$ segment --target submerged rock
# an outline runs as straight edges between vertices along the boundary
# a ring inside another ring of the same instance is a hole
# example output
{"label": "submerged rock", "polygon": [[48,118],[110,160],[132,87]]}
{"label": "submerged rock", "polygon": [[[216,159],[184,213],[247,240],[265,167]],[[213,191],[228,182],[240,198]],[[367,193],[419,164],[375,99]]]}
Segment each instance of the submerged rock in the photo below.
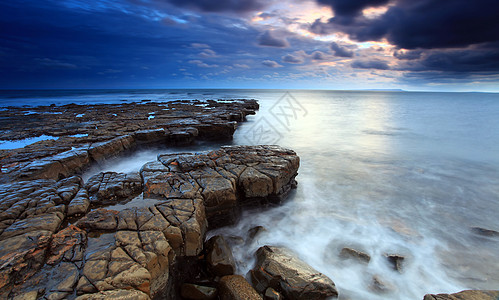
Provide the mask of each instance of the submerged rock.
{"label": "submerged rock", "polygon": [[399,272],[400,274],[403,270],[403,265],[405,258],[404,256],[396,254],[384,254],[384,255],[389,263],[393,269],[394,270]]}
{"label": "submerged rock", "polygon": [[361,251],[346,247],[344,249],[343,247],[339,255],[341,258],[348,259],[355,259],[360,262],[366,263],[370,263],[369,262],[371,258],[368,254]]}
{"label": "submerged rock", "polygon": [[499,232],[494,230],[484,228],[480,227],[472,227],[471,230],[475,233],[482,236],[491,237],[499,237]]}
{"label": "submerged rock", "polygon": [[499,291],[493,290],[466,290],[458,293],[450,294],[428,294],[424,296],[424,300],[497,300],[499,297]]}
{"label": "submerged rock", "polygon": [[294,299],[325,299],[329,297],[337,297],[338,295],[334,282],[326,276],[305,263],[296,257],[296,255],[289,250],[285,248],[269,246],[263,246],[256,251],[257,261],[255,266],[251,271],[251,276],[253,284],[258,292],[262,293],[269,287],[281,292],[285,298]]}

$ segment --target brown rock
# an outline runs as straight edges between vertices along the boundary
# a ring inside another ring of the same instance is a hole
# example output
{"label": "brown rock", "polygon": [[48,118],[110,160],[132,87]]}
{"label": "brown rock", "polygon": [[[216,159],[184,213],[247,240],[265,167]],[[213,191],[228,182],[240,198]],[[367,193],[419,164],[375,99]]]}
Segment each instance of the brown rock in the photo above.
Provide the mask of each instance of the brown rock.
{"label": "brown rock", "polygon": [[146,294],[140,291],[134,290],[117,289],[115,290],[103,291],[98,293],[90,294],[83,295],[76,298],[78,300],[91,300],[89,299],[96,300],[114,299],[127,300],[150,300],[150,297]]}
{"label": "brown rock", "polygon": [[118,225],[118,221],[117,217],[119,212],[112,210],[108,210],[101,208],[94,210],[90,212],[84,217],[76,222],[75,226],[88,231],[115,231]]}
{"label": "brown rock", "polygon": [[74,262],[83,262],[84,258],[84,253],[86,245],[87,239],[87,235],[85,231],[73,225],[70,225],[53,236],[50,246],[49,256],[46,263],[52,265],[61,262],[59,261]]}
{"label": "brown rock", "polygon": [[219,296],[221,300],[262,300],[262,298],[252,286],[247,282],[245,278],[239,275],[229,275],[221,278],[219,284]]}
{"label": "brown rock", "polygon": [[114,204],[120,200],[135,196],[142,192],[142,179],[138,173],[130,173],[128,174],[112,172],[102,172],[89,179],[85,187],[88,191],[91,203],[94,205],[105,205]]}
{"label": "brown rock", "polygon": [[371,258],[369,255],[361,251],[356,250],[351,248],[345,247],[344,249],[343,247],[340,253],[340,257],[346,259],[352,258],[364,263],[369,263],[369,262]]}
{"label": "brown rock", "polygon": [[450,294],[428,294],[424,296],[424,300],[497,300],[499,297],[499,291],[493,290],[466,290],[458,293]]}
{"label": "brown rock", "polygon": [[403,268],[403,265],[405,258],[404,256],[396,254],[384,254],[390,264],[395,271],[402,272]]}
{"label": "brown rock", "polygon": [[0,241],[0,288],[1,288],[11,283],[17,284],[33,276],[43,265],[52,233],[49,231],[45,231],[32,231],[19,235],[14,236]]}
{"label": "brown rock", "polygon": [[71,201],[68,206],[67,216],[83,215],[86,214],[88,210],[90,205],[90,201],[88,195],[88,193],[86,189],[80,189],[76,195]]}
{"label": "brown rock", "polygon": [[375,275],[372,279],[371,286],[370,284],[370,289],[378,293],[387,293],[392,292],[397,290],[397,288],[392,284],[385,280],[380,276],[379,275]]}
{"label": "brown rock", "polygon": [[214,236],[207,241],[206,246],[206,258],[208,265],[209,269],[214,275],[219,276],[232,275],[235,271],[235,263],[232,252],[229,245],[228,245],[223,236]]}
{"label": "brown rock", "polygon": [[271,289],[270,287],[265,290],[264,297],[265,300],[281,300],[283,299],[282,295],[272,288]]}
{"label": "brown rock", "polygon": [[251,272],[252,280],[256,290],[262,293],[269,287],[281,291],[284,297],[291,299],[325,299],[331,297],[337,297],[338,295],[334,282],[326,276],[320,273],[296,257],[289,249],[269,246],[265,246],[258,249],[256,254],[257,258],[257,262],[255,267]]}

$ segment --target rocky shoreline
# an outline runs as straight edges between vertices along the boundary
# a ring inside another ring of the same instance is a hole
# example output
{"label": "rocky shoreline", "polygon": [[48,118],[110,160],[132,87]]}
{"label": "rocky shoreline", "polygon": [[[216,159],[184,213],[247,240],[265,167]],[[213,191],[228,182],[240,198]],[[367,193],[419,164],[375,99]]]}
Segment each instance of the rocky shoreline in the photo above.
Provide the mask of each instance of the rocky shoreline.
{"label": "rocky shoreline", "polygon": [[[84,171],[109,159],[141,148],[162,145],[173,146],[190,144],[197,140],[230,140],[239,123],[259,109],[256,100],[233,100],[228,101],[177,101],[159,104],[146,101],[113,105],[55,105],[31,108],[13,107],[0,111],[0,139],[4,140],[46,136],[54,138],[16,149],[0,151],[0,299],[322,299],[338,297],[338,292],[332,280],[301,261],[291,250],[273,246],[262,246],[256,253],[257,262],[247,278],[235,274],[236,268],[229,244],[223,236],[215,236],[206,241],[206,231],[235,223],[244,209],[263,208],[281,203],[296,186],[299,158],[294,151],[277,146],[225,146],[209,152],[193,153],[159,154],[156,160],[147,163],[136,173],[100,172],[84,182],[81,176]],[[466,291],[455,295],[426,295],[424,299],[498,299],[498,291]],[[357,250],[345,248],[341,255],[368,263],[370,258]],[[396,270],[404,257],[391,257]],[[253,238],[263,228],[254,228],[247,238]],[[385,287],[380,279],[378,287]]]}

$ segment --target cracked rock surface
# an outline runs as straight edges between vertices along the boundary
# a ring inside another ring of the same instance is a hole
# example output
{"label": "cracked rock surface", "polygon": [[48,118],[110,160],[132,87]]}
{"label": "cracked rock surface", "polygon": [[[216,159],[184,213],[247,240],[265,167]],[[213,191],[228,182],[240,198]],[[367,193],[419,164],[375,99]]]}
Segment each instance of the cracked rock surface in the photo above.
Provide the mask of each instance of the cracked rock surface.
{"label": "cracked rock surface", "polygon": [[256,100],[233,100],[220,102],[214,101],[180,100],[163,103],[142,102],[138,103],[83,105],[70,104],[61,106],[11,107],[0,111],[0,140],[19,140],[36,137],[47,136],[53,138],[34,143],[23,148],[8,150],[0,150],[0,183],[8,183],[21,180],[46,179],[56,180],[68,177],[87,168],[91,163],[100,162],[141,146],[156,145],[175,145],[192,143],[195,139],[214,140],[230,140],[239,122],[244,121],[247,115],[254,115],[259,106]]}
{"label": "cracked rock surface", "polygon": [[[40,179],[0,185],[0,296],[5,297],[34,297],[52,299],[97,299],[111,297],[142,299],[168,297],[176,293],[175,264],[180,257],[196,258],[203,253],[206,232],[209,228],[231,224],[245,207],[268,205],[280,202],[294,185],[300,158],[292,151],[276,146],[225,146],[218,150],[200,153],[186,153],[158,155],[158,160],[144,164],[139,173],[126,174],[110,172],[97,174],[84,183],[78,175],[57,181],[52,179]],[[134,198],[138,192],[143,196],[136,207],[113,211],[112,205]]]}

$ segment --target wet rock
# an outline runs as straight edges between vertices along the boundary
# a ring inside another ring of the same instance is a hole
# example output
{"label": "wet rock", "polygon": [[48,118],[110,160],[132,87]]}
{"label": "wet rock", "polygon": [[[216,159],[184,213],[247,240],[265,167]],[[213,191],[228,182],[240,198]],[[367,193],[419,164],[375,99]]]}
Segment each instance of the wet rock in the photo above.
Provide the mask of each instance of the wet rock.
{"label": "wet rock", "polygon": [[115,234],[116,244],[109,247],[88,257],[77,285],[77,291],[81,294],[95,293],[99,291],[114,290],[124,289],[129,290],[138,290],[150,297],[155,297],[165,290],[171,282],[170,277],[170,263],[174,257],[173,251],[162,233],[155,231],[143,231],[138,233],[134,231],[120,231]]}
{"label": "wet rock", "polygon": [[482,236],[491,237],[499,237],[499,232],[494,230],[484,228],[480,227],[472,227],[471,229],[474,233]]}
{"label": "wet rock", "polygon": [[127,150],[132,149],[135,145],[135,141],[132,135],[126,135],[119,137],[107,141],[94,144],[91,145],[88,150],[88,153],[92,159],[98,162],[102,162],[107,159],[111,157],[115,156]]}
{"label": "wet rock", "polygon": [[94,300],[103,299],[101,300],[109,299],[132,300],[149,300],[150,298],[148,295],[140,291],[134,290],[130,290],[119,289],[115,290],[102,291],[98,293],[90,294],[83,295],[76,298],[78,300],[90,300],[90,299]]}
{"label": "wet rock", "polygon": [[499,298],[499,291],[493,290],[466,290],[458,293],[450,294],[428,294],[424,296],[424,300],[495,300]]}
{"label": "wet rock", "polygon": [[369,262],[371,258],[368,254],[351,248],[346,247],[342,249],[340,253],[340,257],[346,259],[355,259],[360,262],[365,263],[369,263]]}
{"label": "wet rock", "polygon": [[228,245],[223,236],[215,236],[206,241],[206,259],[210,270],[214,275],[219,276],[232,275],[235,271],[235,263],[232,252],[229,245]]}
{"label": "wet rock", "polygon": [[11,283],[18,284],[34,275],[43,265],[50,241],[53,232],[40,230],[41,231],[32,231],[19,235],[14,236],[0,241],[0,289]]}
{"label": "wet rock", "polygon": [[8,238],[26,233],[40,231],[44,231],[55,232],[60,226],[64,218],[63,213],[57,211],[53,212],[18,220],[4,230],[0,236],[0,241]]}
{"label": "wet rock", "polygon": [[86,214],[89,208],[90,204],[88,193],[86,189],[80,189],[76,195],[71,201],[68,206],[67,214],[69,217],[72,216],[82,215]]}
{"label": "wet rock", "polygon": [[219,284],[219,298],[222,300],[261,300],[262,298],[252,286],[247,282],[245,278],[239,275],[229,275],[221,278]]}
{"label": "wet rock", "polygon": [[49,255],[46,263],[50,265],[54,265],[62,261],[78,263],[79,265],[83,264],[85,249],[87,241],[87,236],[86,232],[75,226],[71,225],[66,228],[53,235],[50,245]]}
{"label": "wet rock", "polygon": [[378,293],[386,293],[393,292],[397,290],[395,286],[382,278],[382,277],[378,275],[375,275],[372,277],[372,281],[370,285],[370,289]]}
{"label": "wet rock", "polygon": [[283,298],[281,294],[272,288],[270,288],[270,287],[266,289],[264,295],[264,300],[282,300]]}
{"label": "wet rock", "polygon": [[401,273],[403,270],[403,265],[405,258],[404,256],[396,254],[384,254],[384,255],[390,264],[393,269]]}
{"label": "wet rock", "polygon": [[216,151],[198,154],[187,153],[159,155],[157,160],[164,165],[160,166],[156,163],[149,163],[141,170],[141,174],[144,179],[144,193],[145,197],[170,198],[202,198],[209,223],[212,228],[231,224],[237,219],[239,211],[245,206],[263,206],[267,203],[278,201],[287,194],[293,184],[300,161],[294,152],[275,146],[228,146]]}
{"label": "wet rock", "polygon": [[83,181],[81,177],[79,176],[73,176],[59,181],[56,183],[57,193],[63,201],[65,203],[69,203],[75,196],[83,185]]}
{"label": "wet rock", "polygon": [[256,253],[257,258],[257,262],[253,270],[251,270],[251,278],[256,290],[262,293],[269,287],[282,292],[283,296],[290,299],[325,299],[329,297],[337,297],[338,295],[334,282],[326,276],[311,267],[297,258],[295,254],[285,248],[269,246],[265,246],[258,249]]}
{"label": "wet rock", "polygon": [[[82,297],[96,298],[116,295],[135,297],[158,297],[167,291],[173,291],[171,269],[177,256],[186,261],[190,258],[196,261],[202,252],[209,221],[214,221],[214,227],[228,224],[237,218],[239,211],[250,203],[264,205],[282,197],[293,184],[297,171],[299,159],[294,152],[275,146],[261,146],[241,147],[237,146],[204,153],[190,154],[160,155],[157,161],[146,164],[138,174],[100,173],[83,187],[81,177],[75,176],[57,181],[52,179],[39,179],[0,185],[0,250],[0,267],[0,285],[13,296],[55,299],[71,298],[76,294]],[[148,206],[117,211],[99,208],[88,211],[92,200],[96,206],[108,204],[142,191]],[[220,276],[234,273],[234,263],[225,261],[231,257],[227,244],[217,242],[210,260]],[[120,151],[134,147],[134,140],[120,140],[122,147],[107,143],[112,132],[104,132],[103,145],[99,139],[92,141],[93,159],[98,159],[98,150]],[[104,232],[114,238],[86,253],[87,235],[95,236]],[[69,216],[82,217],[74,224],[60,230],[64,219]],[[257,182],[266,176],[266,189],[260,189]],[[182,130],[165,129],[165,134],[173,133],[183,135]],[[260,190],[256,193],[247,190],[253,183]],[[240,291],[232,291],[236,296],[245,297]],[[144,132],[145,136],[159,133]],[[196,131],[186,131],[190,136]],[[225,118],[234,118],[234,116],[219,116]],[[218,254],[221,248],[225,254]],[[252,167],[251,172],[243,172]]]}
{"label": "wet rock", "polygon": [[248,230],[248,241],[252,241],[257,237],[263,233],[268,231],[267,230],[265,227],[261,226],[256,226]]}
{"label": "wet rock", "polygon": [[217,295],[217,289],[215,288],[204,286],[193,284],[184,283],[181,288],[181,296],[186,299],[195,300],[209,300],[216,299]]}
{"label": "wet rock", "polygon": [[116,231],[118,224],[118,219],[117,217],[119,212],[112,210],[108,210],[101,208],[90,211],[87,215],[76,222],[75,225],[80,228],[89,231]]}
{"label": "wet rock", "polygon": [[91,203],[94,205],[105,205],[114,204],[120,200],[135,196],[142,192],[142,179],[138,173],[130,173],[128,174],[112,172],[102,172],[89,179],[85,187],[88,191]]}

